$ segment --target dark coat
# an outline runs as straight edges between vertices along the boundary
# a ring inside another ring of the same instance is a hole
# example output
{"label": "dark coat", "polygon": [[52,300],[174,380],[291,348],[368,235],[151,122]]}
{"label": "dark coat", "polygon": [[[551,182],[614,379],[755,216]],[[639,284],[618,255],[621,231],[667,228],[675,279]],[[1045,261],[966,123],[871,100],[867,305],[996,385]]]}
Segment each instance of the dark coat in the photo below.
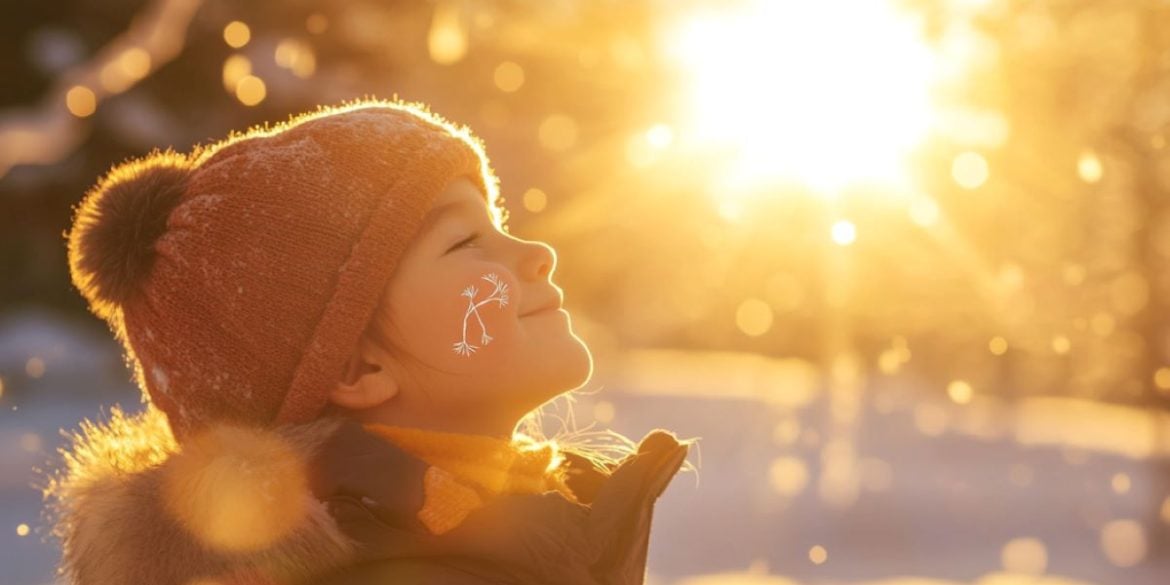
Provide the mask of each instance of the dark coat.
{"label": "dark coat", "polygon": [[[58,531],[63,540],[62,572],[71,584],[90,585],[137,583],[186,585],[204,578],[223,583],[343,585],[396,583],[470,585],[492,584],[635,585],[643,584],[653,505],[686,458],[687,446],[665,431],[652,431],[639,442],[637,450],[611,469],[596,466],[580,455],[566,451],[570,472],[568,484],[581,503],[575,503],[554,491],[537,494],[504,494],[489,499],[452,530],[441,535],[431,534],[416,516],[423,502],[423,477],[428,465],[349,420],[328,419],[262,432],[289,446],[305,476],[304,481],[283,482],[248,508],[248,518],[264,517],[266,501],[286,502],[285,508],[270,513],[274,524],[288,523],[288,501],[297,502],[295,522],[275,541],[229,552],[208,545],[182,518],[217,517],[224,493],[234,494],[268,484],[258,479],[280,477],[271,446],[247,446],[263,439],[261,431],[220,428],[216,439],[197,448],[167,448],[148,441],[121,439],[122,444],[142,452],[115,463],[84,452],[70,472],[56,483]],[[178,472],[188,479],[193,491],[166,491]],[[247,483],[230,485],[240,477],[224,479],[224,469],[244,469]],[[98,436],[88,442],[118,440]],[[173,493],[185,494],[175,503]]]}

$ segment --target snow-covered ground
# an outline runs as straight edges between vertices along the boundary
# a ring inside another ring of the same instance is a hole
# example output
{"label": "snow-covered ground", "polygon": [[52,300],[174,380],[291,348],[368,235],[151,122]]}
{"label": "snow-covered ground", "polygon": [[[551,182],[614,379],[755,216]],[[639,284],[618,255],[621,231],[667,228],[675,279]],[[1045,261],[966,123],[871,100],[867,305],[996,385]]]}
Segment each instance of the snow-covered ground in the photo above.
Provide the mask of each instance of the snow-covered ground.
{"label": "snow-covered ground", "polygon": [[[635,440],[654,428],[668,428],[682,437],[701,437],[689,460],[700,469],[677,476],[658,504],[649,559],[649,582],[655,585],[800,585],[842,583],[876,585],[1160,585],[1170,582],[1170,556],[1158,547],[1168,474],[1162,416],[1104,405],[1056,400],[1008,405],[980,397],[962,405],[891,378],[869,380],[846,424],[831,414],[842,398],[824,390],[804,365],[745,356],[662,352],[634,367],[602,368],[593,387],[601,392],[579,398],[574,408],[581,425],[597,418]],[[84,382],[44,375],[44,384],[27,387],[19,404],[0,399],[0,585],[52,584],[56,545],[44,537],[33,466],[43,466],[62,440],[58,432],[98,413],[98,404],[134,406],[138,398],[122,381],[104,382],[92,393],[50,386]],[[17,535],[21,524],[31,527],[28,536]]]}

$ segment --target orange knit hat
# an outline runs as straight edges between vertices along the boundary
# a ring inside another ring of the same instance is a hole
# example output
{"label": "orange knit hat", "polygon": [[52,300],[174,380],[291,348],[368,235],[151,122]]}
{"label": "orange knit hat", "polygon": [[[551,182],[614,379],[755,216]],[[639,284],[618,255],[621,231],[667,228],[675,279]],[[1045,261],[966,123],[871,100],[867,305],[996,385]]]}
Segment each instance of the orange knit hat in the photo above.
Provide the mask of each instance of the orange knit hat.
{"label": "orange knit hat", "polygon": [[436,198],[450,180],[464,175],[481,189],[497,221],[502,222],[497,183],[478,138],[414,104],[366,100],[301,115],[275,127],[256,128],[186,155],[166,151],[118,165],[90,191],[76,209],[68,244],[71,277],[94,313],[106,320],[124,349],[137,384],[167,416],[173,432],[180,438],[212,421],[265,425],[312,420],[322,411],[401,256]]}

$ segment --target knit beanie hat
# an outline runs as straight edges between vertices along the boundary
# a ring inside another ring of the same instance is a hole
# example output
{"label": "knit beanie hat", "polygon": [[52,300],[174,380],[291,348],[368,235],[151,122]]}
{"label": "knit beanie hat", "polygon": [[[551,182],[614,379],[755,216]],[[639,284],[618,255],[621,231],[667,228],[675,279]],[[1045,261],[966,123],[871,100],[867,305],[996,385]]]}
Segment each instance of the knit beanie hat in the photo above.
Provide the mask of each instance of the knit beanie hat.
{"label": "knit beanie hat", "polygon": [[180,439],[214,421],[266,426],[311,421],[322,412],[399,261],[440,191],[453,179],[466,176],[481,190],[498,225],[504,221],[498,202],[497,182],[477,137],[412,103],[364,100],[302,114],[274,127],[258,127],[189,153],[159,152],[115,166],[77,205],[67,244],[71,277],[95,314],[106,320],[122,347],[140,390],[166,415],[173,433]]}

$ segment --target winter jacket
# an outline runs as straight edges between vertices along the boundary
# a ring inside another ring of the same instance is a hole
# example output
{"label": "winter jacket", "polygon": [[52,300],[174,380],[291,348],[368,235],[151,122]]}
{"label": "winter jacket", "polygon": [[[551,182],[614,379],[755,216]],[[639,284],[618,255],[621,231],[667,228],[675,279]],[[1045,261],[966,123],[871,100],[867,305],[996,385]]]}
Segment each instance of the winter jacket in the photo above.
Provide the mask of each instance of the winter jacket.
{"label": "winter jacket", "polygon": [[427,479],[435,467],[350,419],[327,418],[265,431],[227,426],[211,428],[204,441],[175,445],[159,421],[122,421],[104,435],[91,426],[69,456],[72,465],[49,486],[63,551],[60,573],[72,584],[232,585],[483,584],[636,585],[643,583],[653,506],[686,457],[688,444],[662,430],[647,433],[634,452],[615,465],[596,464],[577,452],[562,451],[570,497],[557,491],[497,494],[478,501],[457,523],[438,534],[420,519],[420,510],[432,500]]}

